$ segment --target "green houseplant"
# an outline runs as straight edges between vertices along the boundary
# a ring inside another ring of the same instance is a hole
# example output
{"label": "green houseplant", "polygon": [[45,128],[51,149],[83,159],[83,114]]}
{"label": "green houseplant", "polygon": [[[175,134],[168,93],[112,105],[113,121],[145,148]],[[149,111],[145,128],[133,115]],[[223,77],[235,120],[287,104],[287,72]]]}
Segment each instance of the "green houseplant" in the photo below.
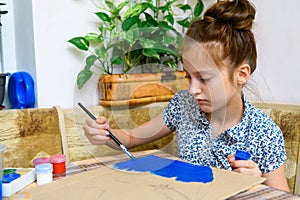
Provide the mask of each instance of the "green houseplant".
{"label": "green houseplant", "polygon": [[[116,6],[110,1],[105,1],[105,4],[99,7],[101,11],[94,13],[100,20],[99,28],[99,33],[89,33],[84,36],[74,37],[68,41],[79,49],[91,53],[86,57],[85,67],[78,73],[77,80],[77,85],[80,90],[94,73],[105,74],[114,74],[117,68],[121,69],[121,74],[128,74],[138,67],[150,64],[155,66],[154,72],[161,72],[165,68],[177,70],[178,65],[181,61],[180,47],[183,40],[182,34],[185,29],[190,25],[191,21],[200,17],[204,7],[202,0],[198,0],[194,8],[188,4],[180,4],[175,0],[159,1],[146,0],[144,1],[136,2],[131,5],[131,2],[125,1]],[[174,16],[175,12],[185,17],[176,20]]]}

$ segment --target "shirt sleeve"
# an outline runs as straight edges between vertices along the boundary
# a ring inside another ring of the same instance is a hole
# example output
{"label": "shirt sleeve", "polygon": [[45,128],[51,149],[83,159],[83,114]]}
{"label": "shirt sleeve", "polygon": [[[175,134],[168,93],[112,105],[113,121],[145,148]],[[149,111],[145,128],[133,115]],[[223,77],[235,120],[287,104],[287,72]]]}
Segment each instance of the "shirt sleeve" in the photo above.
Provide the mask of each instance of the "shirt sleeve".
{"label": "shirt sleeve", "polygon": [[163,113],[163,118],[166,125],[171,131],[175,131],[176,130],[176,126],[175,121],[176,123],[176,118],[179,116],[175,114],[178,113],[179,110],[178,101],[177,95],[175,94],[165,109]]}
{"label": "shirt sleeve", "polygon": [[265,131],[265,136],[263,140],[261,142],[262,154],[262,158],[258,164],[259,164],[262,171],[262,173],[267,173],[275,170],[281,166],[282,165],[283,165],[287,157],[286,154],[284,142],[284,138],[282,132],[278,126],[270,119],[269,122],[269,126],[266,126]]}

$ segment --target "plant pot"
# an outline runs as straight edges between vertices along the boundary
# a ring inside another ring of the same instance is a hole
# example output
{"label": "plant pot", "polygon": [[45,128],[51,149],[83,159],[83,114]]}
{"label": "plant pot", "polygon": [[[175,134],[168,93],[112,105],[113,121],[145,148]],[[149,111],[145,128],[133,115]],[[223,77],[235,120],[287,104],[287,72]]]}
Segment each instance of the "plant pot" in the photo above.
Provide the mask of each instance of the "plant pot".
{"label": "plant pot", "polygon": [[8,74],[6,73],[0,73],[0,108],[1,110],[4,106],[2,104],[4,99],[5,93],[6,77]]}
{"label": "plant pot", "polygon": [[135,105],[145,103],[157,102],[162,101],[169,101],[178,90],[184,90],[189,88],[189,81],[185,78],[187,74],[183,71],[178,71],[174,72],[170,72],[142,74],[124,74],[102,75],[99,80],[100,100],[100,105],[105,106],[116,106]]}

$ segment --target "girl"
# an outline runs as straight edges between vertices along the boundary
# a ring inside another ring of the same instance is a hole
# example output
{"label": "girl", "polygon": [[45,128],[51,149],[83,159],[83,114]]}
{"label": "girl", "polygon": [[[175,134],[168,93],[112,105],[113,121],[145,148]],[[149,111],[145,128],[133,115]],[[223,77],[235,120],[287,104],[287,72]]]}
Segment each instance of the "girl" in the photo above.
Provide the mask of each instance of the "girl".
{"label": "girl", "polygon": [[[130,130],[111,130],[129,149],[160,138],[176,131],[178,143],[179,157],[192,163],[221,168],[255,176],[262,176],[266,178],[265,185],[289,191],[285,175],[284,163],[286,156],[282,132],[276,124],[265,114],[246,100],[242,92],[242,88],[247,82],[256,67],[256,60],[257,56],[255,40],[251,29],[255,14],[255,8],[246,0],[223,0],[214,4],[206,11],[202,20],[194,21],[187,31],[183,51],[183,58],[184,68],[190,79],[190,91],[181,91],[174,95],[162,114],[143,125]],[[107,120],[103,117],[99,117],[96,121],[88,119],[83,127],[87,138],[94,144],[105,144],[120,149],[107,135],[106,131],[109,127]],[[234,154],[237,150],[248,151],[251,155],[251,160],[235,160]]]}

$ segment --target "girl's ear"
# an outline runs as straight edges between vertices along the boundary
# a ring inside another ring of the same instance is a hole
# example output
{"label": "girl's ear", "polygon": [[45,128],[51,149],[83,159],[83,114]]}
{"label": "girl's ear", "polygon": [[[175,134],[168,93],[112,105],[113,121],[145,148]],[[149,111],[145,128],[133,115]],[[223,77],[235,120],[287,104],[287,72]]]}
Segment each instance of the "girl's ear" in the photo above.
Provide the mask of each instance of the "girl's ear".
{"label": "girl's ear", "polygon": [[250,77],[251,71],[251,69],[249,65],[247,64],[243,64],[238,68],[237,73],[237,80],[238,84],[244,85],[245,84],[246,84]]}

